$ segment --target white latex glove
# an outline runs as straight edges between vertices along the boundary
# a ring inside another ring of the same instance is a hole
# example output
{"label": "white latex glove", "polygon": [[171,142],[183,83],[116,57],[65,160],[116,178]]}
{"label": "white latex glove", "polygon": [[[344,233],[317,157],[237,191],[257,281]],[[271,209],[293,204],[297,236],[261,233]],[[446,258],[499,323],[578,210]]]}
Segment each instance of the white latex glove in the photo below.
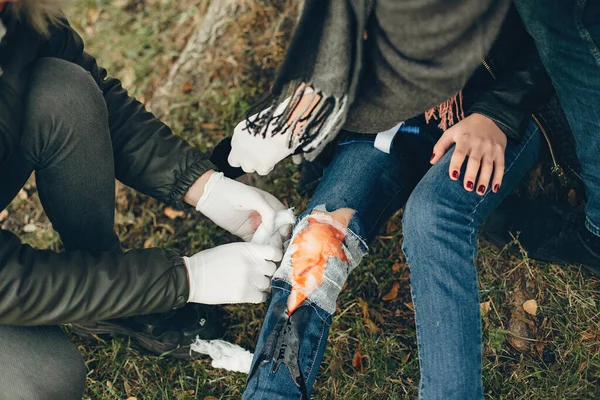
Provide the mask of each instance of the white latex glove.
{"label": "white latex glove", "polygon": [[269,232],[275,232],[275,217],[277,212],[287,209],[279,200],[269,193],[233,180],[226,177],[220,172],[214,172],[205,185],[203,194],[196,205],[196,209],[222,228],[246,241],[250,241],[257,229],[262,223]]}
{"label": "white latex glove", "polygon": [[[234,167],[240,167],[247,173],[251,173],[256,172],[260,175],[266,175],[272,171],[277,163],[294,153],[296,148],[289,148],[289,141],[292,130],[288,129],[283,133],[279,133],[274,136],[270,135],[276,122],[276,118],[273,118],[267,129],[265,139],[260,134],[256,135],[248,129],[246,120],[244,120],[235,127],[231,143],[232,149],[228,158],[228,163]],[[297,107],[297,113],[304,113],[308,111],[312,97],[313,90],[307,87],[304,92],[303,98],[305,102]],[[291,98],[288,98],[279,105],[274,113],[274,117],[278,116],[284,112]],[[267,112],[271,109],[269,108],[249,117],[250,122],[256,120],[257,116]]]}
{"label": "white latex glove", "polygon": [[260,303],[266,301],[271,285],[271,278],[276,270],[276,266],[274,262],[282,260],[282,250],[270,246],[247,243],[231,243],[200,252],[191,257],[183,257],[188,272],[189,286],[189,302],[207,304]]}

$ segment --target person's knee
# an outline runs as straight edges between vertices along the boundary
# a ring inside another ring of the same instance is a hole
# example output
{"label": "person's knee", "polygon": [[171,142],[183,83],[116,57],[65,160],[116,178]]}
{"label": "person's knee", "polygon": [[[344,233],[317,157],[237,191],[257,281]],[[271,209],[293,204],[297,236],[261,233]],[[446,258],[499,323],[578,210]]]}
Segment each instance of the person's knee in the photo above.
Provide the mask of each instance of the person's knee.
{"label": "person's knee", "polygon": [[355,210],[347,208],[328,211],[323,207],[316,207],[306,212],[296,226],[289,245],[280,267],[274,276],[274,280],[282,280],[291,284],[294,289],[288,299],[288,311],[292,312],[306,300],[318,305],[330,315],[335,311],[337,297],[349,274],[360,262],[367,249],[366,243],[350,229],[351,223],[355,215]]}
{"label": "person's knee", "polygon": [[96,122],[108,124],[108,114],[105,102],[101,91],[88,71],[77,65],[64,60],[53,58],[42,58],[33,63],[30,70],[29,89],[25,103],[23,135],[21,145],[28,154],[32,155],[36,162],[42,157],[65,147],[65,143],[80,140],[94,139],[86,136],[96,133],[93,127]]}
{"label": "person's knee", "polygon": [[[435,179],[425,179],[415,188],[406,205],[403,216],[403,232],[404,240],[403,247],[406,252],[421,253],[420,248],[431,248],[436,240],[447,240],[450,235],[459,235],[462,226],[469,223],[464,211],[460,210],[460,200],[453,198],[456,190],[446,190],[441,180],[434,183]],[[448,179],[448,184],[461,184],[450,180],[446,177],[439,177],[443,179]],[[462,194],[462,188],[458,189]]]}
{"label": "person's knee", "polygon": [[424,244],[422,239],[432,233],[431,232],[436,230],[437,224],[436,212],[438,213],[439,205],[435,195],[431,189],[425,185],[418,185],[409,198],[405,207],[403,218],[403,232],[405,245],[411,243],[419,243]]}
{"label": "person's knee", "polygon": [[51,384],[43,389],[44,392],[40,398],[52,400],[57,400],[61,399],[68,400],[72,399],[77,400],[82,399],[84,392],[86,379],[87,369],[83,360],[82,356],[73,345],[73,351],[62,355],[59,359],[61,365],[54,369],[54,373],[50,373],[46,375],[48,380]]}
{"label": "person's knee", "polygon": [[3,366],[0,370],[0,400],[9,399],[79,400],[83,397],[87,370],[81,354],[58,327],[3,327],[0,331],[0,338],[3,342],[1,346],[0,362]]}

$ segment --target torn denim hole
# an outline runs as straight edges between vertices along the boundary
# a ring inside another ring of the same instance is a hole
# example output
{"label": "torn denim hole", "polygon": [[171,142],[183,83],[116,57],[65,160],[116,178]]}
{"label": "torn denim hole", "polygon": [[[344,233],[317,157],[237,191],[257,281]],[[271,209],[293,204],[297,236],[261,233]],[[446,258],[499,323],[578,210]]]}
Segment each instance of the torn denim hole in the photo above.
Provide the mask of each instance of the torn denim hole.
{"label": "torn denim hole", "polygon": [[361,261],[368,248],[365,242],[350,229],[327,214],[313,214],[305,216],[296,226],[292,238],[279,268],[273,278],[285,281],[292,286],[292,292],[288,299],[288,315],[290,315],[306,300],[315,304],[331,315],[335,312],[337,298],[350,273]]}
{"label": "torn denim hole", "polygon": [[266,364],[273,363],[270,367],[270,372],[274,374],[278,372],[282,365],[286,367],[301,395],[303,399],[309,399],[308,392],[306,385],[306,378],[301,369],[300,362],[300,346],[303,335],[310,321],[310,317],[315,311],[309,307],[304,307],[292,316],[288,316],[285,304],[286,303],[282,302],[276,305],[272,312],[277,318],[277,323],[266,339],[265,344],[261,352],[255,354],[255,362],[247,380],[251,380],[261,367]]}

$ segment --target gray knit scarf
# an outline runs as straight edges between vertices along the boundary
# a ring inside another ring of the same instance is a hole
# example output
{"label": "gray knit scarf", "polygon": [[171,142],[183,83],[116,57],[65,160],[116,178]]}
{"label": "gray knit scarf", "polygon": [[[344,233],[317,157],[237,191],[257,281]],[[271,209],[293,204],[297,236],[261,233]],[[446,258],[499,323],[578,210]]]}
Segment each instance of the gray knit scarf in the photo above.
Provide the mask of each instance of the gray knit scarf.
{"label": "gray knit scarf", "polygon": [[[291,131],[289,147],[299,152],[309,153],[305,157],[310,160],[314,159],[321,151],[337,134],[345,123],[349,108],[356,94],[362,62],[364,35],[373,0],[305,0],[301,16],[269,97],[254,106],[248,116],[271,106],[270,110],[262,115],[256,120],[247,122],[251,134],[267,137],[267,128],[272,124],[271,135],[285,134]],[[297,90],[305,85],[314,90],[311,96],[320,96],[320,100],[310,111],[307,117],[302,118],[293,116],[305,90]],[[274,115],[273,111],[288,97],[292,98],[282,114]],[[304,126],[295,133],[295,128],[300,122]]]}

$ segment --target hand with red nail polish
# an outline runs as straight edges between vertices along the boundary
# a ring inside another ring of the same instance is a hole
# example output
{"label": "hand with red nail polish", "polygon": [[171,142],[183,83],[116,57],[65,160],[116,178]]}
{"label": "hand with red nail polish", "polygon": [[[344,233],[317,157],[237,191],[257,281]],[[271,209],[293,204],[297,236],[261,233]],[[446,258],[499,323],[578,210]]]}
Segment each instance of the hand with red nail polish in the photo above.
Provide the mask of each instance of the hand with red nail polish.
{"label": "hand with red nail polish", "polygon": [[450,161],[449,172],[451,179],[458,180],[459,172],[466,160],[467,164],[463,180],[465,190],[472,191],[477,180],[477,192],[480,196],[485,194],[487,187],[492,187],[494,193],[499,190],[504,174],[505,152],[507,141],[507,137],[494,121],[487,117],[479,114],[472,114],[445,131],[433,149],[433,155],[430,162],[434,164],[438,162],[451,146],[455,145],[454,152]]}

